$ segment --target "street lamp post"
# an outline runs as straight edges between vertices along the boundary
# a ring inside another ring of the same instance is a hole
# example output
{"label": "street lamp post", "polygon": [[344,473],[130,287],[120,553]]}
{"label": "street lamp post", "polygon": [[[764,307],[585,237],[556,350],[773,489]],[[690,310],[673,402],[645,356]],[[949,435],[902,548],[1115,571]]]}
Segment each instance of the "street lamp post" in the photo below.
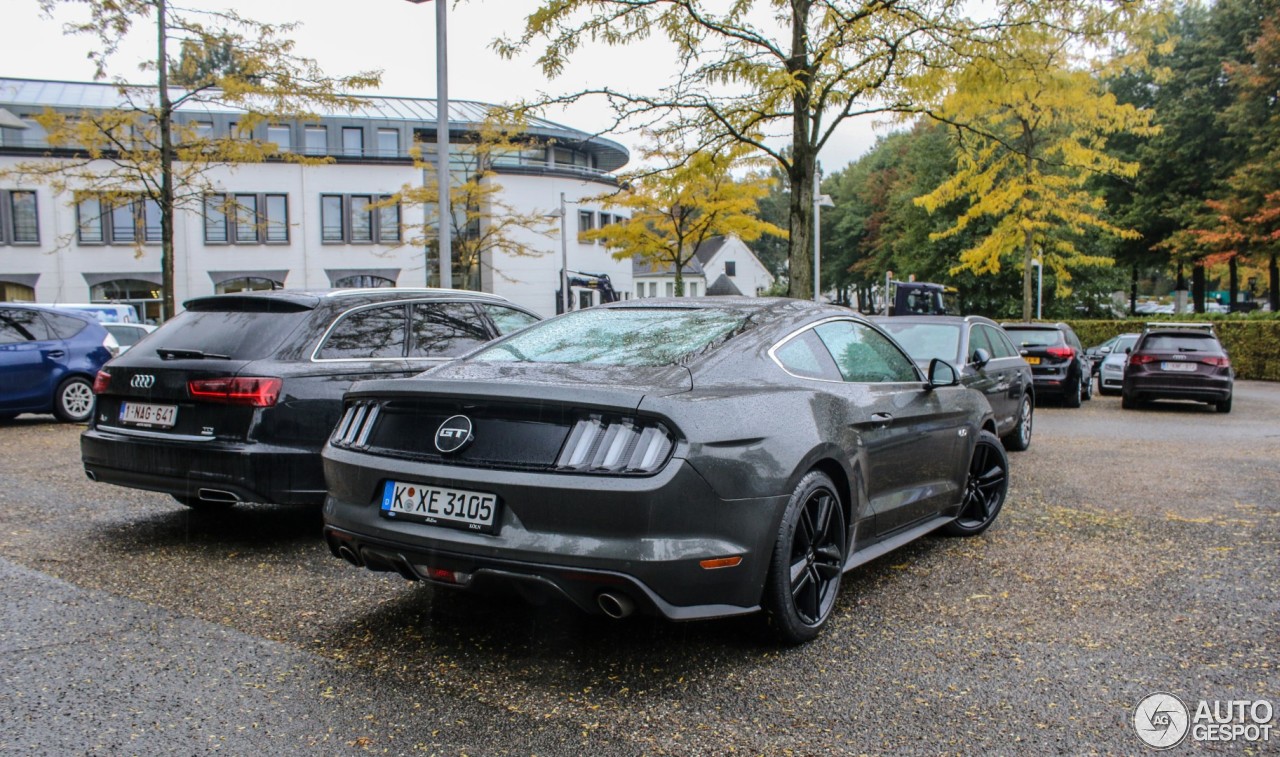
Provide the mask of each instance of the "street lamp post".
{"label": "street lamp post", "polygon": [[1039,259],[1032,259],[1031,263],[1036,267],[1037,273],[1037,288],[1036,311],[1036,320],[1042,320],[1042,292],[1043,274],[1042,261]]}
{"label": "street lamp post", "polygon": [[561,255],[560,290],[561,294],[560,309],[561,314],[569,312],[570,298],[568,284],[567,255],[567,217],[565,193],[561,192],[559,196],[559,208],[547,215],[551,218],[558,218],[560,222]]}
{"label": "street lamp post", "polygon": [[[438,244],[440,281],[440,288],[452,288],[452,253],[451,248],[452,218],[450,204],[449,159],[449,133],[448,118],[449,106],[447,80],[447,0],[436,0],[437,92],[437,123],[436,127],[437,147],[437,166],[439,225],[439,240]],[[432,0],[407,0],[415,5]]]}
{"label": "street lamp post", "polygon": [[814,212],[814,264],[813,279],[814,289],[813,298],[815,302],[820,302],[820,215],[822,207],[834,207],[834,203],[830,195],[818,194],[816,190],[817,180],[815,175]]}

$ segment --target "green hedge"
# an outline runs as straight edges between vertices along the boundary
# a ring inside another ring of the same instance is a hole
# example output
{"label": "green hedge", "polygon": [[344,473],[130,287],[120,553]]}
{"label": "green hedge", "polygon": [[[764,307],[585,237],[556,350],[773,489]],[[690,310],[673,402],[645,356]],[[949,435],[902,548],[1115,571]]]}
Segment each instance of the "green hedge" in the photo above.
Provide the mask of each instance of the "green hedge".
{"label": "green hedge", "polygon": [[[1165,320],[1200,321],[1211,321],[1218,336],[1230,356],[1237,378],[1246,379],[1280,381],[1280,320],[1273,317],[1261,318],[1220,317],[1214,318],[1198,317],[1189,315]],[[1086,347],[1097,345],[1118,334],[1142,331],[1146,324],[1158,319],[1148,319],[1068,321]]]}

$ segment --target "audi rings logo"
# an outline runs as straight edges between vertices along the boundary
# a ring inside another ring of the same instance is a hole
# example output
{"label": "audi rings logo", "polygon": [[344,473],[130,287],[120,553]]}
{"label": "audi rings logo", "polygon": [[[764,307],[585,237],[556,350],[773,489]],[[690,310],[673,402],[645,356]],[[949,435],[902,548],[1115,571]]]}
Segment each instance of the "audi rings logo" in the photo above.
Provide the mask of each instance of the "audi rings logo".
{"label": "audi rings logo", "polygon": [[130,386],[136,389],[149,389],[153,387],[156,379],[154,375],[146,374],[137,374],[131,379]]}
{"label": "audi rings logo", "polygon": [[435,446],[442,453],[451,453],[459,451],[469,444],[473,439],[473,428],[471,420],[463,415],[455,415],[444,421],[437,430],[435,434]]}
{"label": "audi rings logo", "polygon": [[1185,704],[1177,697],[1171,694],[1162,692],[1149,695],[1139,702],[1134,715],[1134,726],[1138,736],[1148,745],[1157,749],[1167,749],[1177,745],[1185,739],[1189,730],[1190,722],[1189,712]]}

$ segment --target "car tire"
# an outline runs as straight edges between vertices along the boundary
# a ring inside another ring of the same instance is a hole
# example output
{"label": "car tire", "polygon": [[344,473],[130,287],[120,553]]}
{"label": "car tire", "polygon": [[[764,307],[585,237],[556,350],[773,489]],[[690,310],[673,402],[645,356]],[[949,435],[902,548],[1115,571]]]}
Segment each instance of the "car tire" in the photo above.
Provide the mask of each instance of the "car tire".
{"label": "car tire", "polygon": [[1123,409],[1137,409],[1139,406],[1139,401],[1132,395],[1122,391],[1122,395],[1121,404]]}
{"label": "car tire", "polygon": [[1033,431],[1034,405],[1030,394],[1024,394],[1020,411],[1014,429],[1001,440],[1006,449],[1013,451],[1024,451],[1029,448]]}
{"label": "car tire", "polygon": [[1008,458],[998,439],[989,431],[981,431],[974,448],[960,507],[955,520],[943,527],[943,533],[953,536],[976,536],[989,528],[1001,510],[1007,494],[1008,484]]}
{"label": "car tire", "polygon": [[1214,403],[1217,413],[1230,413],[1232,405],[1232,397],[1229,396],[1224,400]]}
{"label": "car tire", "polygon": [[235,504],[231,502],[214,502],[202,500],[196,497],[174,494],[172,496],[175,501],[193,510],[200,512],[221,512],[229,509]]}
{"label": "car tire", "polygon": [[53,413],[60,421],[74,423],[83,423],[88,421],[92,415],[94,404],[94,396],[91,382],[83,377],[73,376],[63,381],[58,387],[54,394]]}
{"label": "car tire", "polygon": [[0,423],[8,423],[17,418],[17,414],[8,413],[4,414],[0,414]]}
{"label": "car tire", "polygon": [[765,585],[764,604],[772,631],[778,639],[787,644],[798,644],[814,639],[829,620],[837,600],[847,548],[847,529],[840,499],[830,478],[817,470],[802,477],[789,499],[780,524]]}
{"label": "car tire", "polygon": [[1082,401],[1081,383],[1078,376],[1073,380],[1069,379],[1068,382],[1070,389],[1064,389],[1063,397],[1063,401],[1066,406],[1070,408],[1080,408]]}
{"label": "car tire", "polygon": [[1093,381],[1091,376],[1084,384],[1082,394],[1082,398],[1085,402],[1091,400],[1093,396]]}

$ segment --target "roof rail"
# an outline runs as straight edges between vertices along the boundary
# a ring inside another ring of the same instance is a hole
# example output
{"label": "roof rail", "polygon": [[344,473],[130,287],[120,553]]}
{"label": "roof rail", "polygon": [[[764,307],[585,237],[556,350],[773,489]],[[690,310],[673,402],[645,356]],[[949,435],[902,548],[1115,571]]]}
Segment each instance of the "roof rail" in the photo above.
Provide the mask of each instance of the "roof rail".
{"label": "roof rail", "polygon": [[1214,332],[1214,324],[1211,322],[1146,322],[1144,330],[1148,331],[1159,329],[1181,329]]}

